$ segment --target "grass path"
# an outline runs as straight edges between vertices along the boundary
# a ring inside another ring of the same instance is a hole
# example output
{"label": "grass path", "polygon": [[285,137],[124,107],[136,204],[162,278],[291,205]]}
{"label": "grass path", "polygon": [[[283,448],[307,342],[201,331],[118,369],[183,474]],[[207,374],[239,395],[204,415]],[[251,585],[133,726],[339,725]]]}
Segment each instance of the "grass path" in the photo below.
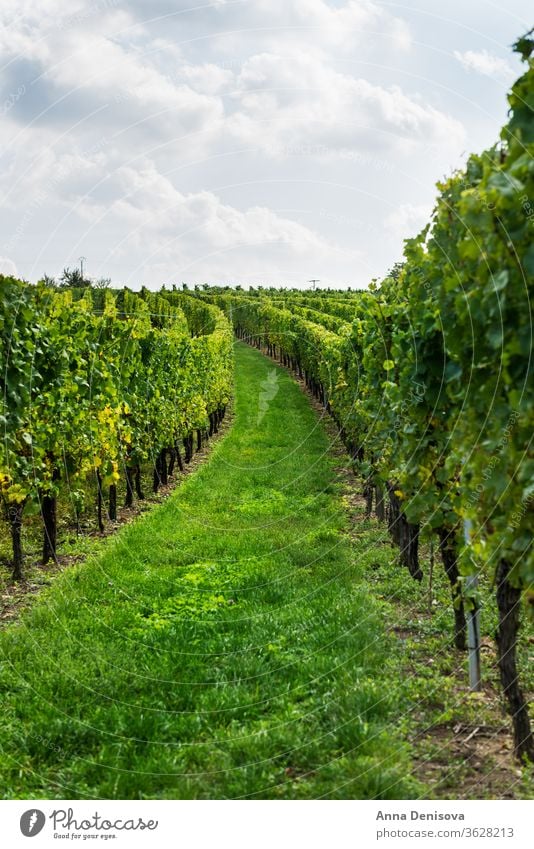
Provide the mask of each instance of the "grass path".
{"label": "grass path", "polygon": [[5,798],[318,798],[401,798],[417,793],[409,779],[405,750],[386,726],[396,708],[381,675],[388,656],[378,605],[361,585],[358,544],[351,546],[346,530],[347,516],[326,435],[308,401],[291,378],[256,351],[237,344],[236,422],[209,461],[161,506],[118,533],[97,557],[62,574],[23,618],[0,635],[2,701],[0,790]]}

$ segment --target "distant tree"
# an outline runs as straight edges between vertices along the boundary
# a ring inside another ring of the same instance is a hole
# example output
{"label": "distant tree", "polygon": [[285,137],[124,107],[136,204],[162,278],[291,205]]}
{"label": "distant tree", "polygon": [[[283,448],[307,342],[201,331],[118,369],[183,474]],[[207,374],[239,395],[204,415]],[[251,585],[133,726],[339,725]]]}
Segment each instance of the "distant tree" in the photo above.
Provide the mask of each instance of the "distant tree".
{"label": "distant tree", "polygon": [[75,268],[71,269],[67,266],[63,271],[60,280],[60,286],[64,288],[77,288],[91,285],[90,282],[84,278],[79,268]]}
{"label": "distant tree", "polygon": [[99,278],[92,283],[93,286],[98,289],[108,289],[111,285],[111,278],[107,278],[101,277],[103,278]]}
{"label": "distant tree", "polygon": [[55,277],[50,276],[45,273],[41,279],[37,282],[44,284],[43,285],[50,288],[54,288],[58,286],[58,282]]}
{"label": "distant tree", "polygon": [[187,283],[183,282],[182,283],[182,290],[185,291],[189,290],[189,287]]}

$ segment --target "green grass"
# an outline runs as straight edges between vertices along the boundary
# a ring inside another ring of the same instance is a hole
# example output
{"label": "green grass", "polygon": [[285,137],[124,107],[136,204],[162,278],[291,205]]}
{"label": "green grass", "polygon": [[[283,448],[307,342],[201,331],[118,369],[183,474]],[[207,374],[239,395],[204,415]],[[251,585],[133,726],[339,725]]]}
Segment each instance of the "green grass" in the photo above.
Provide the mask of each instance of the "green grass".
{"label": "green grass", "polygon": [[363,583],[360,562],[365,556],[365,538],[352,545],[346,532],[348,520],[326,434],[306,398],[285,371],[276,369],[278,392],[272,399],[273,365],[256,351],[237,345],[235,424],[205,465],[160,506],[122,530],[83,565],[66,570],[22,618],[3,633],[0,640],[2,662],[1,791],[4,798],[405,798],[421,791],[410,778],[407,752],[391,724],[399,707],[383,673],[391,658],[379,601],[374,601]]}
{"label": "green grass", "polygon": [[[411,579],[405,568],[399,568],[397,549],[390,545],[386,527],[357,516],[356,525],[366,544],[366,552],[359,562],[366,575],[366,583],[376,600],[382,603],[384,620],[398,635],[395,648],[390,654],[384,672],[397,696],[399,707],[395,724],[404,737],[413,741],[412,752],[416,774],[426,783],[425,798],[454,799],[532,799],[534,795],[534,769],[532,764],[521,764],[513,757],[512,724],[500,681],[494,638],[498,625],[493,582],[483,572],[479,577],[482,689],[477,693],[470,692],[468,684],[468,656],[453,647],[453,613],[449,583],[438,554],[435,559],[432,586],[429,585],[430,569],[428,544],[421,547],[420,560],[424,576],[421,584]],[[528,697],[534,690],[534,628],[525,605],[518,642],[518,666],[521,685]],[[463,742],[476,727],[487,728],[488,735],[476,738],[468,745]]]}

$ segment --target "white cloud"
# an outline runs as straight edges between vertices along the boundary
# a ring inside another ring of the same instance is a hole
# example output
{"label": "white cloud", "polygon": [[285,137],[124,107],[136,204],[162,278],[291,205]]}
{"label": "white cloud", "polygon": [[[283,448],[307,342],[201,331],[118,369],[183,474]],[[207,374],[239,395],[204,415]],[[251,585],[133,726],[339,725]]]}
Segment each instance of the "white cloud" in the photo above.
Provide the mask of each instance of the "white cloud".
{"label": "white cloud", "polygon": [[[91,274],[116,274],[136,285],[140,271],[150,286],[183,274],[184,279],[304,280],[317,276],[325,280],[363,283],[379,272],[386,244],[407,237],[419,227],[418,206],[433,195],[433,182],[457,163],[468,138],[455,95],[433,81],[411,35],[406,9],[399,14],[377,0],[192,0],[71,0],[3,0],[0,11],[0,62],[4,63],[0,92],[0,192],[0,252],[30,278],[59,270],[82,253],[90,258]],[[503,70],[507,64],[483,51],[468,51],[456,56],[469,68]],[[476,92],[477,78],[472,74],[464,84]],[[332,212],[331,219],[316,214],[323,206]],[[366,230],[346,222],[365,220]],[[465,122],[476,129],[476,115]]]}
{"label": "white cloud", "polygon": [[[80,139],[86,144],[89,137],[96,138],[105,130],[108,135],[123,134],[125,148],[136,141],[144,144],[182,137],[207,130],[215,134],[223,117],[223,107],[219,98],[209,95],[216,90],[216,72],[203,69],[177,79],[163,73],[148,59],[107,37],[80,40],[80,31],[60,30],[47,40],[48,56],[42,48],[24,52],[22,57],[15,56],[5,45],[2,58],[10,60],[10,88],[15,91],[22,81],[25,91],[9,114],[23,127],[36,120],[39,128],[48,127],[62,130],[75,140]],[[198,138],[194,141],[197,150]]]}
{"label": "white cloud", "polygon": [[[309,120],[318,143],[353,148],[362,138],[362,133],[349,131],[350,124],[374,125],[377,112],[377,131],[416,133],[450,131],[440,116],[401,96],[400,89],[389,91],[332,70],[331,63],[345,47],[351,56],[357,46],[360,57],[371,47],[371,36],[388,38],[388,47],[406,48],[410,42],[406,24],[369,0],[349,0],[334,7],[323,0],[256,0],[252,3],[220,3],[204,8],[189,7],[189,13],[175,4],[132,3],[123,8],[110,0],[99,0],[93,5],[81,3],[62,16],[56,0],[41,0],[25,6],[20,22],[6,26],[0,46],[0,58],[8,62],[7,84],[12,90],[22,81],[26,92],[10,115],[22,127],[38,118],[38,126],[64,130],[69,136],[99,137],[105,127],[106,135],[121,134],[124,146],[179,142],[181,154],[217,146],[227,126],[232,139],[251,141],[262,137],[266,120],[273,128],[269,144],[277,145],[286,128],[293,144],[300,141]],[[199,23],[198,12],[212,37],[202,46],[213,61],[200,60],[192,45],[164,37],[174,25],[184,30]],[[270,98],[264,89],[275,86],[277,90]],[[269,112],[282,110],[273,123]],[[237,98],[221,98],[238,89]],[[6,0],[6,6],[14,13],[13,0]],[[43,19],[56,21],[56,25],[43,24]],[[281,85],[289,91],[286,98],[280,91]],[[145,23],[141,15],[157,19]]]}
{"label": "white cloud", "polygon": [[0,256],[0,273],[6,276],[10,276],[17,277],[18,273],[15,263],[7,257]]}
{"label": "white cloud", "polygon": [[141,22],[148,20],[164,35],[175,28],[185,41],[189,32],[207,31],[219,50],[234,56],[240,56],[247,41],[255,44],[254,51],[306,42],[310,45],[315,44],[322,50],[332,48],[351,51],[357,46],[360,51],[375,37],[390,48],[406,50],[411,42],[409,27],[403,19],[394,15],[373,0],[345,0],[334,4],[325,0],[254,0],[250,2],[228,2],[224,0],[195,7],[192,3],[173,0],[131,0],[127,8]]}
{"label": "white cloud", "polygon": [[435,144],[456,152],[463,147],[465,133],[460,123],[417,98],[408,96],[396,85],[387,88],[339,72],[304,52],[293,51],[287,55],[265,53],[251,57],[244,65],[236,81],[238,91],[233,95],[239,109],[226,120],[230,130],[238,139],[260,147],[270,155],[281,156],[301,148],[303,155],[333,156],[340,152],[368,150],[391,150],[409,143]]}
{"label": "white cloud", "polygon": [[[280,215],[265,207],[255,206],[240,210],[222,201],[215,193],[208,191],[181,193],[168,178],[158,172],[153,163],[147,161],[140,167],[121,166],[111,178],[111,194],[117,198],[111,204],[101,203],[97,194],[83,205],[83,217],[97,236],[101,231],[112,237],[111,252],[114,258],[125,257],[137,264],[133,282],[149,268],[157,271],[157,280],[151,279],[152,283],[185,279],[229,280],[239,278],[273,282],[278,273],[300,282],[312,273],[320,273],[326,279],[336,279],[348,261],[357,261],[359,254],[356,250],[347,251],[300,223]],[[109,185],[104,192],[110,193]]]}
{"label": "white cloud", "polygon": [[384,227],[393,237],[399,241],[414,237],[425,225],[430,219],[432,208],[430,204],[413,205],[408,203],[400,204],[398,208],[385,217],[384,222]]}
{"label": "white cloud", "polygon": [[224,89],[231,89],[234,84],[234,75],[230,68],[224,68],[212,63],[205,63],[198,65],[193,65],[189,64],[182,66],[179,70],[180,77],[195,91],[206,95],[214,95],[219,93]]}
{"label": "white cloud", "polygon": [[514,72],[508,62],[503,59],[488,52],[484,49],[479,51],[474,51],[470,50],[463,52],[455,50],[454,53],[455,58],[468,70],[472,70],[479,73],[490,76],[500,75],[509,76]]}

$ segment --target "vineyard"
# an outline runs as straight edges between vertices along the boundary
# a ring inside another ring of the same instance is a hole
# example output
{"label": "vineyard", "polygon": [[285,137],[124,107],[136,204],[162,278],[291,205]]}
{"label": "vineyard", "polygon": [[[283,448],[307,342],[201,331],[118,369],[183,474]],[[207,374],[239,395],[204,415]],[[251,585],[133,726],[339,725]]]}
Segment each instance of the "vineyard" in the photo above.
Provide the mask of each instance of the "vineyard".
{"label": "vineyard", "polygon": [[67,478],[75,516],[83,511],[88,474],[95,475],[98,495],[98,526],[103,531],[103,498],[108,493],[108,518],[117,519],[117,483],[122,476],[126,482],[126,505],[131,505],[135,491],[140,498],[140,464],[151,457],[154,466],[153,489],[166,482],[176,463],[183,469],[181,449],[186,463],[192,458],[195,437],[199,448],[203,437],[212,435],[224,415],[231,388],[231,329],[219,310],[188,298],[142,293],[81,290],[57,293],[42,287],[31,288],[15,280],[3,278],[1,323],[4,365],[4,452],[1,486],[13,544],[13,578],[23,578],[21,534],[25,505],[38,499],[43,520],[43,564],[56,555],[56,502],[61,479]]}
{"label": "vineyard", "polygon": [[[428,794],[427,776],[412,772],[413,715],[434,685],[446,689],[459,669],[474,735],[488,725],[483,700],[491,689],[514,740],[508,760],[526,783],[533,778],[534,740],[529,714],[532,673],[534,466],[534,384],[532,378],[532,293],[534,274],[534,73],[530,36],[516,44],[528,68],[509,94],[510,117],[498,143],[440,184],[431,219],[419,235],[406,241],[404,260],[366,290],[308,291],[200,286],[194,290],[60,289],[1,276],[2,452],[0,469],[4,524],[1,552],[15,583],[35,579],[49,563],[60,564],[69,538],[91,538],[87,559],[59,570],[47,590],[3,634],[1,686],[6,695],[3,792],[6,797],[225,798],[398,798]],[[396,596],[411,609],[404,621],[414,645],[428,633],[443,666],[436,680],[420,661],[410,685],[401,681],[399,646],[389,639]],[[123,509],[138,506],[173,481],[180,483],[163,503],[102,542]],[[184,470],[219,431],[228,410],[224,433],[201,468],[185,480]],[[453,692],[446,708],[424,714],[423,723],[456,724]],[[476,677],[482,644],[482,685]]]}

